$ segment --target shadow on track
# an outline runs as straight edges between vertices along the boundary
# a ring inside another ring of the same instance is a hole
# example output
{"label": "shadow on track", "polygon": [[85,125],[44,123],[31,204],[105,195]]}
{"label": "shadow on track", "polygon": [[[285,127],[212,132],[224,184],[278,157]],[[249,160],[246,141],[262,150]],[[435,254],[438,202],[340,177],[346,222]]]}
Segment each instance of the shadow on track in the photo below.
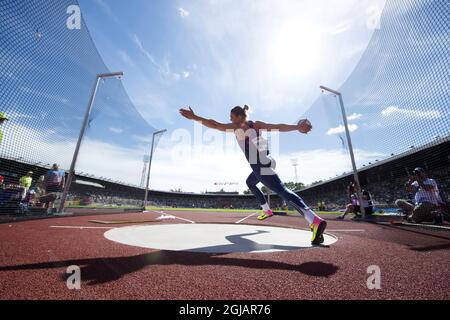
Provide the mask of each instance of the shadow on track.
{"label": "shadow on track", "polygon": [[212,246],[197,248],[187,250],[190,252],[201,252],[221,254],[236,252],[247,253],[256,251],[275,250],[281,250],[285,251],[303,249],[302,247],[294,246],[263,244],[258,243],[250,239],[244,238],[260,234],[269,233],[268,231],[258,230],[257,231],[250,233],[239,234],[226,236],[225,238],[229,243],[227,244]]}
{"label": "shadow on track", "polygon": [[[205,253],[170,251],[157,251],[150,253],[132,256],[120,257],[110,257],[83,259],[77,259],[62,261],[57,261],[9,266],[1,266],[0,271],[11,271],[45,269],[65,269],[70,266],[75,265],[80,267],[82,279],[90,285],[101,284],[117,280],[128,274],[130,274],[151,266],[177,265],[188,266],[232,266],[255,269],[289,271],[300,272],[306,275],[316,277],[329,277],[336,273],[339,268],[335,265],[321,262],[308,262],[297,265],[282,262],[265,260],[226,257],[221,253]],[[256,244],[252,241],[242,237],[250,234],[230,236],[230,246],[241,246],[245,244],[256,249],[272,249],[270,248],[286,249],[286,246],[262,245]],[[61,277],[65,281],[69,275],[63,273]]]}
{"label": "shadow on track", "polygon": [[[74,265],[80,266],[83,281],[87,281],[89,285],[105,283],[119,279],[125,275],[130,274],[150,266],[161,265],[205,266],[203,265],[220,266],[234,266],[264,270],[268,269],[300,272],[307,275],[317,277],[328,277],[336,273],[339,268],[334,265],[321,262],[308,262],[298,265],[289,264],[281,262],[249,259],[227,258],[212,254],[198,253],[192,253],[168,251],[160,251],[156,252],[126,257],[110,257],[49,262],[0,267],[0,272],[5,271],[9,271],[64,268],[64,272],[67,267]],[[63,274],[62,277],[65,281],[69,275]]]}

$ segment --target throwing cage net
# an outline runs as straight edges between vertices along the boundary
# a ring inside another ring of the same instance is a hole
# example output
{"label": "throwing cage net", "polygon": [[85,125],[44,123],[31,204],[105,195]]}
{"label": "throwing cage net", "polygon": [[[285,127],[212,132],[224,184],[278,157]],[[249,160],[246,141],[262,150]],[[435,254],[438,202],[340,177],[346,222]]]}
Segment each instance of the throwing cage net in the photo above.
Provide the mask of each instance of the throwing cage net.
{"label": "throwing cage net", "polygon": [[[91,93],[98,74],[109,73],[91,38],[77,1],[20,1],[6,0],[0,2],[0,108],[1,116],[0,171],[1,193],[0,206],[10,213],[18,208],[31,191],[45,193],[45,186],[38,187],[38,183],[54,164],[58,164],[60,170],[69,170]],[[68,195],[69,205],[137,205],[145,196],[140,184],[142,179],[143,157],[149,154],[152,136],[156,129],[144,120],[129,98],[119,78],[107,78],[100,81],[75,169],[75,176]]]}

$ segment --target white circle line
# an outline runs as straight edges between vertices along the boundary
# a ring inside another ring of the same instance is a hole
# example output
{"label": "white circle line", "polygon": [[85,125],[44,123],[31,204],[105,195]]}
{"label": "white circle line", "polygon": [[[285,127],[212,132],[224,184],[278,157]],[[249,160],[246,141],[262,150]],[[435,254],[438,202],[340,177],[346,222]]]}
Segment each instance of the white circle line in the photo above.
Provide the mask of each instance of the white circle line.
{"label": "white circle line", "polygon": [[[128,226],[107,231],[104,235],[109,240],[131,246],[162,250],[177,251],[221,253],[242,252],[246,253],[261,252],[271,252],[288,251],[316,247],[311,244],[311,234],[310,230],[268,226],[240,224],[222,224],[201,223],[197,224],[173,224]],[[338,241],[338,237],[328,234],[324,234],[325,241],[323,245],[328,246]]]}

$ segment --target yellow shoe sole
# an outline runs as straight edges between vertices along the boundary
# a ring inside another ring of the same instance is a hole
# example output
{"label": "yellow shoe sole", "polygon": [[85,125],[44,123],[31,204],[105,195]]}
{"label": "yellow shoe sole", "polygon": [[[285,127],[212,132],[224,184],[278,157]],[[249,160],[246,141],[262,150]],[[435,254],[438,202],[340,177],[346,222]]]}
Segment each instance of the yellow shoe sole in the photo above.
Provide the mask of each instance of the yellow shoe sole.
{"label": "yellow shoe sole", "polygon": [[265,220],[273,216],[274,215],[267,215],[266,214],[258,216],[258,218],[256,219],[261,220],[259,221]]}

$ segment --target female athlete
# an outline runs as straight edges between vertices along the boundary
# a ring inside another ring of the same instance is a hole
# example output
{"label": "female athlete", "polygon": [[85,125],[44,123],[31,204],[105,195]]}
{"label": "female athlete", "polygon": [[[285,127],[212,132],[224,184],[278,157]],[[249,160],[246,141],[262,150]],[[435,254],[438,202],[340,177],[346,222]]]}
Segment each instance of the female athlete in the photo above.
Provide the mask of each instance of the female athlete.
{"label": "female athlete", "polygon": [[272,217],[273,213],[270,209],[265,197],[261,191],[256,185],[260,182],[293,206],[301,215],[305,217],[309,224],[312,232],[312,244],[320,244],[324,242],[323,234],[327,225],[326,221],[315,214],[304,202],[299,196],[290,190],[284,185],[275,171],[275,161],[270,155],[266,141],[261,136],[261,131],[266,130],[268,131],[275,130],[282,132],[298,131],[305,134],[311,131],[312,127],[311,123],[307,120],[301,120],[297,125],[279,124],[271,124],[258,121],[254,122],[248,120],[248,113],[249,108],[246,104],[244,107],[237,106],[231,110],[230,117],[231,123],[220,123],[211,119],[206,119],[195,114],[191,108],[187,109],[180,109],[180,114],[187,119],[197,121],[209,128],[221,131],[234,133],[240,147],[243,151],[250,165],[252,172],[246,182],[249,188],[259,201],[264,212],[257,219],[262,220]]}

